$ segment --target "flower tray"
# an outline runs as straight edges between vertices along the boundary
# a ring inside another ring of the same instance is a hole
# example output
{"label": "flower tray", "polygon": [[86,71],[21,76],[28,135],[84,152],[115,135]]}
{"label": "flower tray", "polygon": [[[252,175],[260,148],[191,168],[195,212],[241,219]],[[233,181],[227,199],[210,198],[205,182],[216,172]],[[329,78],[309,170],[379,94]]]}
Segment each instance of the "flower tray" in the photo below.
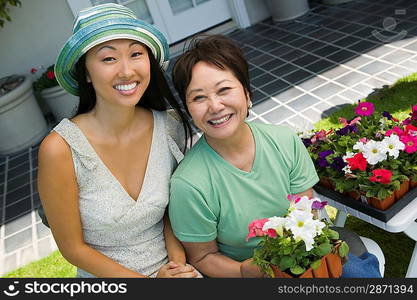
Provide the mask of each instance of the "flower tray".
{"label": "flower tray", "polygon": [[375,208],[367,204],[335,191],[316,184],[313,188],[316,192],[333,200],[370,216],[381,221],[386,222],[392,218],[395,215],[402,209],[416,198],[417,198],[417,188],[413,188],[400,199],[387,209],[383,211]]}

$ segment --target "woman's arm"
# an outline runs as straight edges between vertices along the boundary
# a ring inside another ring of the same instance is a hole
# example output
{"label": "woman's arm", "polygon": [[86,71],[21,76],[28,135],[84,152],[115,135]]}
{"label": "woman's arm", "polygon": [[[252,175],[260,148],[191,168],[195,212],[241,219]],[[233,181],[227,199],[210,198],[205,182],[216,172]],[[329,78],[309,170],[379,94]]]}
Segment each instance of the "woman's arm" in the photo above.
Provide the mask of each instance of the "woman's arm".
{"label": "woman's arm", "polygon": [[218,249],[216,240],[208,242],[182,242],[186,252],[187,256],[189,262],[194,266],[202,273],[209,277],[228,277],[237,278],[241,277],[241,273],[240,269],[241,263],[230,258],[220,253]]}
{"label": "woman's arm", "polygon": [[186,259],[185,252],[183,247],[179,241],[175,236],[173,233],[172,229],[168,215],[168,213],[165,213],[164,218],[164,232],[165,242],[167,250],[168,256],[169,261],[172,261],[179,264],[185,265],[186,263]]}
{"label": "woman's arm", "polygon": [[64,258],[74,265],[98,277],[146,277],[145,275],[137,273],[124,267],[101,253],[90,247],[84,242],[78,205],[78,188],[70,148],[66,143],[58,134],[53,132],[45,138],[40,147],[39,152],[38,187],[40,196],[52,233],[60,251]]}

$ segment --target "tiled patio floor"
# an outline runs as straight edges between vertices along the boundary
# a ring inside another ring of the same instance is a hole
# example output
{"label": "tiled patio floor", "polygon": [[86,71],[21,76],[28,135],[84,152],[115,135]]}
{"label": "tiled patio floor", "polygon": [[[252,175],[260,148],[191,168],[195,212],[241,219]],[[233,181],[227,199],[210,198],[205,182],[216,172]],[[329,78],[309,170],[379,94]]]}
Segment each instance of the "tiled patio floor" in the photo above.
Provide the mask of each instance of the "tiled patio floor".
{"label": "tiled patio floor", "polygon": [[[293,21],[275,24],[270,19],[244,30],[236,30],[228,35],[240,43],[250,63],[250,71],[252,79],[254,105],[249,119],[259,122],[287,125],[297,129],[311,128],[313,124],[342,105],[355,102],[385,85],[391,84],[397,79],[417,70],[417,2],[412,0],[370,0],[366,1],[354,1],[340,5],[328,6],[313,2],[309,13]],[[44,256],[56,248],[55,244],[49,230],[41,222],[36,213],[39,201],[36,185],[37,163],[37,145],[18,154],[0,158],[0,275],[33,260]]]}

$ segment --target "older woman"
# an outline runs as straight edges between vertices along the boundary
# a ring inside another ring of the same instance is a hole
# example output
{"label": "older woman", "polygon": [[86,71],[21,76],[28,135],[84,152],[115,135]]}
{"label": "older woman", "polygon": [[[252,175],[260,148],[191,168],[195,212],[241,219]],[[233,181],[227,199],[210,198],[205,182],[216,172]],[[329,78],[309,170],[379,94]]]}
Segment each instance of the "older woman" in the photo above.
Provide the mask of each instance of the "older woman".
{"label": "older woman", "polygon": [[[192,266],[187,266],[183,248],[173,234],[165,209],[169,199],[169,179],[182,155],[180,149],[184,146],[187,124],[165,80],[162,68],[168,60],[169,50],[166,39],[155,27],[136,18],[132,11],[124,6],[113,4],[103,4],[81,11],[74,23],[73,33],[60,52],[55,67],[56,78],[61,86],[69,92],[80,97],[80,105],[74,118],[62,120],[43,141],[39,150],[39,162],[38,183],[40,196],[52,233],[63,256],[72,264],[78,267],[78,277],[196,277],[197,273]],[[176,114],[172,116],[166,112],[168,103],[176,110]]]}
{"label": "older woman", "polygon": [[169,211],[174,233],[183,244],[189,259],[199,271],[210,277],[264,276],[249,260],[259,240],[246,241],[248,224],[253,220],[283,214],[288,210],[287,195],[292,194],[312,196],[312,188],[319,180],[313,164],[306,149],[297,135],[287,127],[245,121],[251,104],[251,90],[248,72],[248,65],[238,46],[224,36],[215,35],[200,39],[195,39],[188,50],[177,60],[173,70],[173,78],[174,84],[194,123],[204,134],[185,157],[171,178],[171,193]]}

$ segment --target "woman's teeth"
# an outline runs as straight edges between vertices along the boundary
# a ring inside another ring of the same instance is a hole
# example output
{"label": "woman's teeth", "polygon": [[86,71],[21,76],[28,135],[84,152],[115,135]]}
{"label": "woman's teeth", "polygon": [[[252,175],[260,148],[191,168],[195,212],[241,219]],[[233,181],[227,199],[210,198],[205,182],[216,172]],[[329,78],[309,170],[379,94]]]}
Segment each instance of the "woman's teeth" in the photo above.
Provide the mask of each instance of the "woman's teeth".
{"label": "woman's teeth", "polygon": [[210,123],[214,125],[218,125],[223,123],[229,120],[231,116],[232,115],[228,115],[220,119],[214,120],[209,120],[209,124]]}
{"label": "woman's teeth", "polygon": [[130,90],[136,87],[137,86],[137,82],[135,82],[130,84],[124,85],[117,85],[116,84],[115,89],[122,91],[125,91]]}

